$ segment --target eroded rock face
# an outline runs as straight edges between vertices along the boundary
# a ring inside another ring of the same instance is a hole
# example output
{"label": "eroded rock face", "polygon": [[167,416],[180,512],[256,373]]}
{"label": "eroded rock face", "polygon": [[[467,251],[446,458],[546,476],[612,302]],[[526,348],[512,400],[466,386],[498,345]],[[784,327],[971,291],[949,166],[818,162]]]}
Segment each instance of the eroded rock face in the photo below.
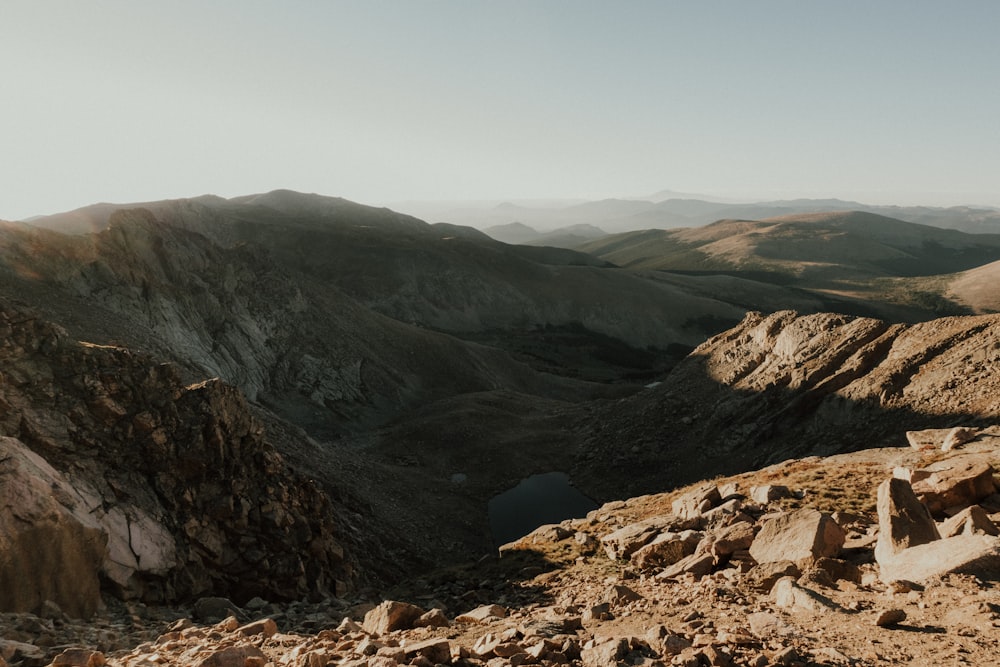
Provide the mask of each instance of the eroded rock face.
{"label": "eroded rock face", "polygon": [[[636,494],[653,492],[665,486],[682,486],[723,473],[731,474],[809,455],[829,455],[878,446],[906,444],[905,432],[936,428],[933,446],[939,450],[958,422],[964,427],[954,435],[968,437],[1000,418],[1000,376],[995,372],[1000,359],[1000,315],[945,318],[909,325],[829,313],[806,315],[782,311],[768,314],[749,313],[739,325],[700,344],[660,385],[603,410],[595,410],[591,418],[595,435],[587,441],[587,450],[596,462],[612,457],[634,472],[629,491]],[[608,438],[608,433],[624,433],[635,454],[622,454],[621,439]],[[605,483],[599,470],[590,480],[579,474],[574,477],[599,488]],[[669,419],[668,415],[684,415],[684,419]],[[645,420],[635,419],[637,414],[651,416]]]}
{"label": "eroded rock face", "polygon": [[0,436],[0,592],[0,611],[38,612],[46,601],[56,602],[69,616],[89,618],[101,605],[98,574],[105,556],[107,535],[89,515],[81,499],[64,477],[17,439]]}
{"label": "eroded rock face", "polygon": [[[239,391],[215,379],[185,387],[174,366],[158,364],[124,349],[80,344],[26,310],[0,305],[0,432],[18,438],[6,441],[6,475],[19,482],[3,488],[21,498],[0,519],[9,535],[7,554],[36,553],[37,567],[21,565],[19,579],[24,587],[37,586],[43,599],[17,598],[16,608],[28,608],[50,596],[70,613],[91,613],[99,574],[117,595],[160,603],[214,593],[245,599],[261,594],[280,600],[333,592],[337,580],[349,581],[353,573],[334,534],[334,511],[326,494],[314,483],[292,472],[268,441]],[[59,594],[60,571],[77,586]],[[58,550],[37,549],[41,540],[67,546]],[[43,487],[55,490],[44,498]],[[59,562],[42,562],[50,556]]]}

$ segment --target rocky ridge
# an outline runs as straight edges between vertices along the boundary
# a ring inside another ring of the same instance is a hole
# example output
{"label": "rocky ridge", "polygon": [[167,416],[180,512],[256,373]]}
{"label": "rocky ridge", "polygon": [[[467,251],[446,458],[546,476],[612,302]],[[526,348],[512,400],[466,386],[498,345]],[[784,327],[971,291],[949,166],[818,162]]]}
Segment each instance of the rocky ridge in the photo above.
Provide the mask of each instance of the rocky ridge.
{"label": "rocky ridge", "polygon": [[590,461],[612,461],[631,470],[629,493],[633,495],[689,483],[711,476],[759,468],[778,461],[812,455],[829,455],[876,446],[904,445],[907,430],[956,426],[985,426],[1000,421],[1000,316],[990,315],[943,318],[910,325],[829,313],[810,315],[781,311],[769,314],[749,312],[741,324],[702,343],[656,387],[594,410],[578,427],[584,450],[574,478],[584,479],[604,498],[615,498],[614,481],[590,473]]}
{"label": "rocky ridge", "polygon": [[88,617],[100,609],[102,588],[123,599],[162,603],[216,592],[245,600],[262,593],[279,600],[333,594],[356,576],[340,542],[348,532],[337,520],[338,511],[323,490],[287,465],[238,391],[216,379],[186,386],[176,369],[124,349],[78,342],[28,309],[2,304],[0,310],[0,427],[7,436],[0,439],[0,583],[2,608],[7,611],[37,612],[45,602],[53,602],[75,616]]}

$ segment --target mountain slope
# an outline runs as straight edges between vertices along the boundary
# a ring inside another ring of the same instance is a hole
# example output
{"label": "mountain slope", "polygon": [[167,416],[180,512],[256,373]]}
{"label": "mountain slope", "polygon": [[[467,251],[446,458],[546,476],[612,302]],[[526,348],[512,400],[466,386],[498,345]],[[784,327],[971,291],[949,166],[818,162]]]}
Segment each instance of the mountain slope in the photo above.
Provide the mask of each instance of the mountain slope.
{"label": "mountain slope", "polygon": [[667,231],[650,230],[606,237],[584,245],[579,249],[626,267],[666,270],[736,272],[773,275],[776,280],[793,278],[800,282],[814,285],[884,276],[912,276],[950,273],[975,267],[1000,257],[1000,235],[974,235],[915,224],[862,212],[830,212],[819,214],[789,216],[758,220],[721,220],[705,227]]}
{"label": "mountain slope", "polygon": [[[696,298],[685,286],[651,281],[634,273],[609,270],[607,264],[588,255],[560,249],[510,246],[471,234],[462,234],[383,209],[373,209],[333,198],[279,191],[225,201],[178,200],[145,206],[155,220],[204,235],[223,248],[242,246],[265,248],[268,256],[288,273],[333,286],[365,306],[397,320],[460,335],[480,334],[484,331],[514,331],[519,336],[535,327],[580,325],[600,336],[610,336],[636,348],[665,348],[676,344],[692,346],[720,328],[706,330],[699,322],[737,322],[744,310],[701,288]],[[65,226],[58,216],[38,222],[49,227]],[[92,223],[100,223],[91,210]]]}
{"label": "mountain slope", "polygon": [[1000,313],[1000,260],[962,273],[948,283],[945,292],[947,296],[967,306],[977,313]]}
{"label": "mountain slope", "polygon": [[740,326],[706,341],[656,387],[592,412],[579,434],[587,441],[576,479],[586,488],[601,487],[600,497],[614,497],[614,487],[601,479],[601,466],[611,461],[633,472],[631,492],[641,493],[720,474],[753,469],[788,458],[836,453],[886,445],[902,445],[905,430],[960,425],[990,425],[1000,419],[1000,316],[951,317],[910,325],[830,314],[801,316],[787,311],[766,315],[751,312]]}
{"label": "mountain slope", "polygon": [[[110,334],[134,347],[154,351],[237,385],[253,399],[273,402],[299,423],[328,435],[390,417],[407,405],[462,392],[484,390],[500,385],[518,390],[572,397],[591,391],[570,381],[541,376],[494,349],[463,342],[373,313],[331,285],[282,268],[261,247],[239,246],[224,249],[200,234],[156,221],[147,210],[116,212],[109,227],[97,235],[68,237],[48,232],[8,231],[1,241],[9,295],[35,294],[40,304],[64,302],[83,334]],[[100,320],[111,316],[117,323],[102,326]]]}

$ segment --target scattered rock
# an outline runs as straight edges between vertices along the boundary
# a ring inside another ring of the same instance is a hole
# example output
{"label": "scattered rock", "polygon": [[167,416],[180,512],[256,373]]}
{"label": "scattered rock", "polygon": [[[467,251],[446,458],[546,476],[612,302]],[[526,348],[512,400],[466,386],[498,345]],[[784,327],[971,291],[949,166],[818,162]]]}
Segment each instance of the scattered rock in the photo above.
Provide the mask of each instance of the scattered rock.
{"label": "scattered rock", "polygon": [[939,533],[945,538],[961,534],[978,534],[996,536],[1000,536],[1000,530],[983,508],[979,505],[973,505],[964,509],[957,514],[951,517],[938,526]]}
{"label": "scattered rock", "polygon": [[467,612],[455,617],[455,621],[461,623],[485,623],[495,619],[505,618],[509,612],[505,607],[494,604],[479,607],[471,611]]}
{"label": "scattered rock", "polygon": [[442,609],[435,608],[421,615],[413,624],[414,627],[448,627],[450,623],[447,617]]}
{"label": "scattered rock", "polygon": [[408,603],[391,600],[386,600],[373,609],[366,613],[362,625],[365,631],[377,634],[381,634],[397,630],[410,628],[426,612],[422,608]]}
{"label": "scattered rock", "polygon": [[232,616],[238,618],[243,615],[242,611],[229,599],[220,597],[204,597],[198,599],[195,603],[193,609],[195,619],[202,622],[209,623],[217,623],[228,617]]}
{"label": "scattered rock", "polygon": [[801,586],[791,577],[783,577],[776,582],[772,590],[771,595],[777,606],[788,609],[805,611],[815,613],[822,613],[840,610],[839,606],[830,599],[816,592]]}
{"label": "scattered rock", "polygon": [[651,542],[632,553],[630,559],[633,565],[641,569],[646,569],[669,566],[694,553],[702,534],[692,531],[685,531],[681,533],[663,533],[659,535]]}
{"label": "scattered rock", "polygon": [[51,667],[102,667],[107,663],[104,654],[98,651],[79,648],[70,648],[65,650],[54,658],[51,663]]}
{"label": "scattered rock", "polygon": [[905,620],[907,616],[904,610],[898,609],[889,609],[881,612],[876,619],[875,624],[880,627],[890,627],[898,624]]}
{"label": "scattered rock", "polygon": [[767,484],[769,485],[755,486],[751,488],[749,494],[750,499],[763,505],[779,499],[791,497],[791,492],[787,486]]}

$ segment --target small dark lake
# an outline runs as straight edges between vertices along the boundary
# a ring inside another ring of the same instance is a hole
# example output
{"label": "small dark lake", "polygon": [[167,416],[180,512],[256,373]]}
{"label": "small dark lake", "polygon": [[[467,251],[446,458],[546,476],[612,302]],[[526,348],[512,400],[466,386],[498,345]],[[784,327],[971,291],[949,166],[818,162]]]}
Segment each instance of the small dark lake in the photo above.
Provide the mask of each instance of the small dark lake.
{"label": "small dark lake", "polygon": [[583,517],[590,511],[597,508],[597,504],[570,484],[569,476],[562,472],[552,472],[530,476],[516,486],[492,498],[487,505],[491,533],[494,544],[498,546],[522,537],[541,525],[559,522],[566,519]]}

